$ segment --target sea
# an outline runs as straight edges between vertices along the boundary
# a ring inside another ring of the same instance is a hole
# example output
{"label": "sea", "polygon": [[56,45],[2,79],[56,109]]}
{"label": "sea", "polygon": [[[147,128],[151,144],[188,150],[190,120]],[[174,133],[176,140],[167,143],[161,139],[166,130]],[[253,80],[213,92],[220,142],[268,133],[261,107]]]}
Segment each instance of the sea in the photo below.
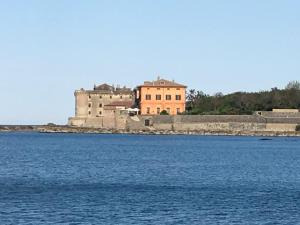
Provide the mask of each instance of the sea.
{"label": "sea", "polygon": [[81,134],[46,134],[30,132],[18,132],[14,133],[0,133],[0,225],[37,224],[87,224],[186,224],[190,225],[197,224],[300,224],[300,138],[282,137],[261,137],[157,135]]}

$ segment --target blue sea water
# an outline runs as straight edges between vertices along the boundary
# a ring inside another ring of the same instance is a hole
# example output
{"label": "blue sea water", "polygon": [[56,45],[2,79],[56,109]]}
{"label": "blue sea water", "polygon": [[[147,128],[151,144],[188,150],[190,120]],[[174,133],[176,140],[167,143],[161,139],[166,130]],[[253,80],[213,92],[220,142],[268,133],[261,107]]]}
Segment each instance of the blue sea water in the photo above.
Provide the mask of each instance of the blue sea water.
{"label": "blue sea water", "polygon": [[300,138],[288,138],[280,137],[265,141],[258,137],[186,136],[149,136],[127,135],[69,134],[11,133],[0,133],[0,224],[151,224],[300,224]]}

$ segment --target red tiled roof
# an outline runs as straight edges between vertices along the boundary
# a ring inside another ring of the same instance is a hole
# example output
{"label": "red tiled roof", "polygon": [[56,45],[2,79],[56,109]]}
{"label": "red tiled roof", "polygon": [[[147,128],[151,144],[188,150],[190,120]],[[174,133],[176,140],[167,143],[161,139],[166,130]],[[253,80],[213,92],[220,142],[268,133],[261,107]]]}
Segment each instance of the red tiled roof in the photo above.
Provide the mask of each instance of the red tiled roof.
{"label": "red tiled roof", "polygon": [[116,101],[114,102],[113,102],[109,104],[105,105],[105,107],[117,107],[119,106],[129,108],[133,105],[133,102],[131,101]]}

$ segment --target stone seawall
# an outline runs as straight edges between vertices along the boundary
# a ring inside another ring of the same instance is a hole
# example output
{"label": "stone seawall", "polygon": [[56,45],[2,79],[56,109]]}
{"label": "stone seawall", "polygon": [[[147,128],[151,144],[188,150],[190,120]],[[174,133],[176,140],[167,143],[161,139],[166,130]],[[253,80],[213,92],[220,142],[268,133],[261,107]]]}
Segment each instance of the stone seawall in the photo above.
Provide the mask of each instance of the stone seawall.
{"label": "stone seawall", "polygon": [[116,113],[115,116],[94,118],[72,118],[72,123],[68,123],[72,126],[105,129],[125,130],[134,132],[143,131],[149,131],[153,132],[157,131],[190,132],[268,132],[292,132],[296,131],[296,127],[300,122],[300,114],[296,113],[291,114],[277,113],[265,113],[264,116],[256,114],[252,115],[182,115],[170,116],[166,115],[144,116],[135,116],[131,117],[123,114]]}
{"label": "stone seawall", "polygon": [[267,132],[292,132],[296,131],[297,124],[300,124],[300,118],[267,118],[260,116],[256,115],[222,116],[217,116],[188,115],[166,116],[158,115],[160,116],[141,116],[129,117],[127,118],[126,129],[136,131],[136,130],[153,131],[164,131],[168,130],[178,132],[190,131],[203,132],[260,132],[258,131]]}
{"label": "stone seawall", "polygon": [[[300,137],[300,132],[292,131],[287,131],[269,130],[269,131],[262,129],[253,130],[249,129],[225,129],[221,124],[220,129],[207,129],[209,130],[202,129],[192,130],[184,129],[180,130],[176,129],[170,130],[171,129],[157,130],[154,128],[148,127],[148,129],[143,130],[135,129],[137,130],[119,129],[96,128],[88,127],[63,126],[55,125],[49,126],[45,125],[37,126],[20,126],[16,125],[12,126],[8,126],[0,125],[0,132],[29,132],[52,133],[75,133],[98,134],[126,134],[149,135],[212,135],[245,136],[287,136]],[[167,127],[161,126],[167,128]]]}

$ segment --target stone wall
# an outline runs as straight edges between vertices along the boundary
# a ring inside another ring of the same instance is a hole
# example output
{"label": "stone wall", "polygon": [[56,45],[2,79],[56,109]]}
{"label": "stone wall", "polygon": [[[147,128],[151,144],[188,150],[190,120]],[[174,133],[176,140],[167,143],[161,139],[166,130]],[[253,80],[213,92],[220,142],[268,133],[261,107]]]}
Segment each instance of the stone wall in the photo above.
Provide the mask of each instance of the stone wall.
{"label": "stone wall", "polygon": [[[263,117],[254,115],[238,116],[213,116],[191,115],[179,115],[175,116],[143,116],[127,117],[127,129],[132,130],[159,130],[182,131],[281,131],[295,131],[296,125],[300,123],[300,119],[296,118],[285,118],[267,119]],[[150,126],[146,126],[146,119],[149,125]]]}
{"label": "stone wall", "polygon": [[74,126],[96,128],[104,128],[121,130],[138,131],[209,131],[226,131],[260,131],[283,132],[287,131],[288,132],[295,131],[297,124],[300,124],[300,118],[265,118],[261,116],[255,115],[226,116],[188,115],[164,116],[163,115],[149,116],[129,116],[118,110],[110,115],[93,118],[70,118],[69,125]]}
{"label": "stone wall", "polygon": [[78,90],[74,92],[75,98],[75,117],[83,118],[87,117],[90,118],[94,118],[102,116],[105,112],[104,106],[110,104],[114,102],[132,102],[133,105],[134,103],[134,97],[132,92],[127,93],[117,92],[118,91],[111,92],[80,90]]}
{"label": "stone wall", "polygon": [[128,115],[127,114],[123,114],[120,110],[112,110],[108,112],[106,112],[104,116],[92,117],[81,117],[83,118],[73,117],[69,118],[68,123],[69,126],[81,127],[94,128],[118,129],[126,129],[126,123]]}
{"label": "stone wall", "polygon": [[267,111],[263,111],[261,112],[256,112],[256,114],[258,114],[262,116],[262,117],[271,118],[300,118],[300,112],[275,112]]}

